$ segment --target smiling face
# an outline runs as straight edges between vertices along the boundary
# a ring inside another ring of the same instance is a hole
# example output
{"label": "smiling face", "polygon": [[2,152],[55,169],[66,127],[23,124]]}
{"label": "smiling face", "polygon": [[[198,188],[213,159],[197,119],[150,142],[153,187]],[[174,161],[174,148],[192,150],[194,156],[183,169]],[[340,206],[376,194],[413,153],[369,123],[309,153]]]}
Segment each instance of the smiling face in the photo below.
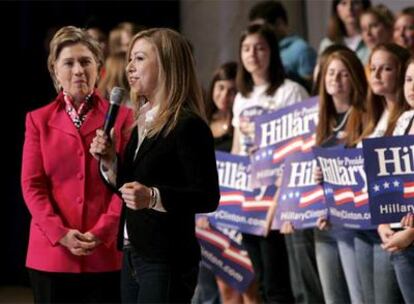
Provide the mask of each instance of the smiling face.
{"label": "smiling face", "polygon": [[95,58],[92,52],[84,45],[80,43],[75,44],[64,47],[60,52],[54,65],[54,70],[55,76],[59,84],[63,89],[66,92],[73,98],[75,102],[83,100],[86,96],[92,92],[96,84],[98,73],[98,66]]}
{"label": "smiling face", "polygon": [[266,40],[259,34],[251,34],[246,36],[241,46],[241,60],[244,67],[252,76],[257,76],[263,78],[267,78],[268,73],[268,69],[270,62],[270,48]]}
{"label": "smiling face", "polygon": [[408,66],[408,67],[406,71],[404,83],[404,95],[406,100],[411,107],[412,108],[414,108],[414,62],[412,61]]}
{"label": "smiling face", "polygon": [[149,101],[153,101],[158,81],[159,66],[158,59],[155,47],[145,39],[141,38],[136,40],[131,50],[129,62],[126,68],[129,82],[131,87],[138,95],[145,96]]}
{"label": "smiling face", "polygon": [[351,93],[351,81],[348,69],[346,67],[342,61],[338,59],[333,59],[328,65],[326,72],[325,79],[326,92],[334,98],[336,98],[349,101]]}
{"label": "smiling face", "polygon": [[361,31],[362,37],[365,43],[369,49],[372,49],[379,44],[387,42],[391,40],[392,31],[388,30],[383,23],[381,23],[375,15],[371,13],[366,13],[361,16],[360,21]]}
{"label": "smiling face", "polygon": [[396,88],[397,70],[397,62],[392,54],[384,50],[376,50],[372,55],[370,63],[370,75],[369,80],[370,86],[374,94],[387,97],[387,96],[391,96],[396,94],[397,86]]}
{"label": "smiling face", "polygon": [[393,36],[394,42],[403,47],[404,47],[413,52],[414,50],[414,16],[404,14],[399,16],[395,22],[394,27],[394,31]]}

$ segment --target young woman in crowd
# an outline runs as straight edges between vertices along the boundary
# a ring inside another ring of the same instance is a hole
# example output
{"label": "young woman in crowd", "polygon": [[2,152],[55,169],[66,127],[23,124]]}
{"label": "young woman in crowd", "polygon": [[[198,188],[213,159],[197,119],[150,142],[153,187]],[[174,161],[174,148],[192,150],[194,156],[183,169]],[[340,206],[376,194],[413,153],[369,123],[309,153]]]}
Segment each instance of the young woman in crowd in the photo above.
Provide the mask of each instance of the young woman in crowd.
{"label": "young woman in crowd", "polygon": [[[409,223],[409,219],[413,217],[409,214],[402,222],[403,225],[401,229],[393,230],[392,227],[395,227],[395,224],[382,224],[377,228],[382,241],[382,248],[388,251],[391,264],[395,272],[399,286],[405,302],[410,303],[414,303],[414,290],[411,285],[414,279],[414,248],[412,244],[414,240],[414,230],[413,225]],[[404,135],[414,135],[414,129],[413,125],[414,115],[414,57],[411,57],[408,62],[404,79],[404,97],[411,109],[403,113],[398,120],[395,128],[393,132],[393,136]]]}
{"label": "young woman in crowd", "polygon": [[364,11],[362,13],[359,20],[361,31],[362,38],[370,53],[378,44],[382,43],[391,42],[393,36],[394,14],[384,5],[380,4],[378,5],[369,7]]}
{"label": "young woman in crowd", "polygon": [[[367,104],[366,127],[360,139],[386,136],[391,135],[401,114],[409,108],[403,97],[403,72],[405,64],[409,57],[409,52],[405,49],[393,43],[379,44],[372,52],[368,63],[369,69],[369,88],[367,98]],[[378,234],[375,230],[359,230],[354,240],[359,271],[364,292],[364,301],[367,303],[373,303],[381,301],[385,303],[393,303],[401,301],[401,295],[392,266],[389,260],[389,256],[381,249],[381,240]],[[362,147],[361,142],[357,146]]]}
{"label": "young woman in crowd", "polygon": [[[342,49],[331,52],[322,68],[319,86],[319,101],[320,105],[319,120],[316,133],[316,142],[319,147],[331,147],[342,143],[347,147],[353,147],[360,136],[363,128],[363,118],[365,114],[365,100],[367,85],[363,67],[354,52],[348,49]],[[362,303],[362,291],[360,285],[360,281],[356,267],[355,254],[352,231],[332,226],[328,227],[328,220],[320,218],[318,222],[318,228],[315,233],[315,243],[317,262],[326,303],[350,302],[355,303]],[[318,180],[322,180],[319,167],[315,175]]]}
{"label": "young woman in crowd", "polygon": [[[243,155],[247,155],[253,143],[254,127],[251,122],[252,116],[248,116],[282,108],[300,101],[308,97],[305,89],[296,83],[286,79],[279,53],[277,38],[273,30],[267,25],[252,24],[242,33],[239,50],[240,62],[236,79],[239,92],[236,97],[233,109],[233,118],[232,123],[234,130],[232,153]],[[259,288],[264,302],[293,302],[293,297],[289,280],[289,274],[288,259],[283,235],[276,231],[271,231],[266,237],[243,234],[243,243],[249,253],[259,284]]]}
{"label": "young woman in crowd", "polygon": [[[236,85],[237,62],[228,62],[223,64],[215,71],[211,82],[207,99],[206,109],[207,119],[213,134],[216,150],[230,153],[233,139],[233,129],[231,125],[233,103],[237,92]],[[233,304],[243,303],[243,298],[248,303],[258,303],[257,296],[253,286],[252,291],[242,295],[223,280],[216,276],[207,268],[201,264],[198,279],[198,283],[194,300],[195,303],[226,303]],[[199,215],[196,224],[197,228],[205,228],[209,226],[208,218]]]}
{"label": "young woman in crowd", "polygon": [[409,7],[402,10],[398,15],[396,19],[394,24],[394,28],[393,39],[395,43],[407,49],[412,54],[414,54],[414,7]]}
{"label": "young woman in crowd", "polygon": [[369,55],[369,51],[362,39],[359,24],[359,17],[361,13],[371,5],[370,0],[334,0],[332,3],[332,11],[328,26],[327,37],[322,40],[319,47],[319,53],[323,52],[327,46],[334,44],[342,44],[355,51],[359,59],[365,64],[367,61]]}

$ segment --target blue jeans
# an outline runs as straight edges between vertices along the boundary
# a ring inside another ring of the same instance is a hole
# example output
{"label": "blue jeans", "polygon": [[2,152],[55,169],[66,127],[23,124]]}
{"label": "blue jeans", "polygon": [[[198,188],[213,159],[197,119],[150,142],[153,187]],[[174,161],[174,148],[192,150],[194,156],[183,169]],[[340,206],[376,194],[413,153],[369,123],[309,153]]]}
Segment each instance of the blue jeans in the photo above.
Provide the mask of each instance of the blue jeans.
{"label": "blue jeans", "polygon": [[363,291],[357,265],[355,249],[354,244],[354,238],[358,231],[345,228],[339,228],[337,240],[340,258],[344,272],[346,281],[351,299],[351,303],[357,304],[360,303],[364,303]]}
{"label": "blue jeans", "polygon": [[337,235],[338,231],[334,228],[327,231],[321,231],[315,228],[315,249],[317,264],[325,301],[326,304],[350,303],[350,298],[345,278],[340,259],[338,246],[337,245]]}
{"label": "blue jeans", "polygon": [[126,246],[123,251],[124,253],[121,274],[121,297],[123,303],[190,303],[192,296],[193,296],[198,274],[198,265],[191,267],[177,267],[171,263],[153,262],[148,261],[139,256],[132,246]]}
{"label": "blue jeans", "polygon": [[285,236],[286,245],[288,253],[289,259],[290,273],[292,290],[297,304],[304,303],[323,303],[324,299],[316,263],[314,236],[314,229],[306,229],[302,230],[296,230],[293,234]]}
{"label": "blue jeans", "polygon": [[364,292],[364,303],[402,303],[402,298],[401,293],[397,281],[395,273],[390,261],[390,254],[381,248],[381,241],[378,233],[374,230],[360,230],[355,236],[354,242],[356,251],[357,263],[362,285]]}
{"label": "blue jeans", "polygon": [[414,290],[413,286],[414,278],[414,246],[412,245],[404,250],[399,252],[391,253],[391,262],[394,268],[399,286],[405,303],[414,303]]}

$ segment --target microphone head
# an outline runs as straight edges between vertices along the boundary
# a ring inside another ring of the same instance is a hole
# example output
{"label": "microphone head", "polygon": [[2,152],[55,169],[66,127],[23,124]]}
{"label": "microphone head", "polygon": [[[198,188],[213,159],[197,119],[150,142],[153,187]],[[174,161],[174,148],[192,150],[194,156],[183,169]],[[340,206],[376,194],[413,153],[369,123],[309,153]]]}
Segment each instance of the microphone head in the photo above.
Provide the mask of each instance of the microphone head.
{"label": "microphone head", "polygon": [[110,98],[110,104],[118,105],[119,106],[122,102],[125,92],[126,91],[122,88],[118,87],[113,87],[111,91]]}

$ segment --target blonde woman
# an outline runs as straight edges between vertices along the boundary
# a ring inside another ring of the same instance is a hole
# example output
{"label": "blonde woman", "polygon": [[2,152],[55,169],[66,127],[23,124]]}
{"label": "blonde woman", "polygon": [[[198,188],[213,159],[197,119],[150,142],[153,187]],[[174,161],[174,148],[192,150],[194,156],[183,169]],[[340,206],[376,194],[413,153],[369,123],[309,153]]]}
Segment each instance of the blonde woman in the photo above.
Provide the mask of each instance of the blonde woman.
{"label": "blonde woman", "polygon": [[124,156],[117,161],[111,142],[100,130],[96,136],[90,150],[93,155],[101,160],[101,166],[109,181],[117,180],[116,184],[124,202],[119,233],[119,247],[123,247],[124,259],[122,267],[121,292],[123,302],[132,303],[169,303],[173,302],[186,303],[190,301],[196,285],[200,255],[200,250],[195,235],[195,214],[215,211],[219,198],[218,178],[215,161],[213,136],[205,119],[204,108],[200,86],[197,81],[191,52],[186,39],[172,29],[156,28],[140,32],[134,36],[129,47],[127,73],[134,101],[137,103],[136,124]]}

